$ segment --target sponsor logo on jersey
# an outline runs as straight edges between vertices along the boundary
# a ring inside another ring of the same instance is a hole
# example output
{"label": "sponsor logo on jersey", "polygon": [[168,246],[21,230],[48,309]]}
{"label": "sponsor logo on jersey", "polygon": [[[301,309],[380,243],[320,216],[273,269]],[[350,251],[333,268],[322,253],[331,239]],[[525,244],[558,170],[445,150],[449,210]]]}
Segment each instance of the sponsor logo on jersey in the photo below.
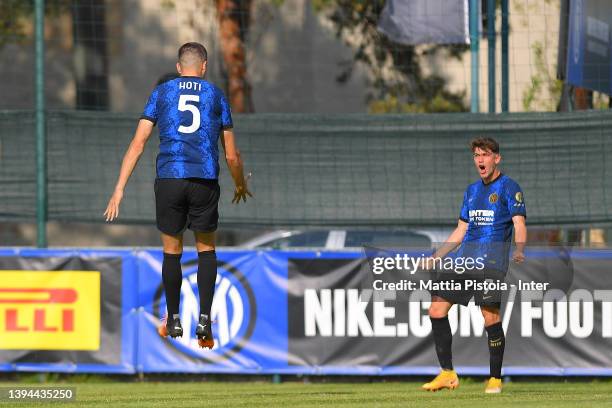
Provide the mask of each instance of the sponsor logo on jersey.
{"label": "sponsor logo on jersey", "polygon": [[484,210],[478,209],[476,210],[470,210],[469,212],[470,222],[478,226],[482,226],[493,225],[495,217],[495,210]]}

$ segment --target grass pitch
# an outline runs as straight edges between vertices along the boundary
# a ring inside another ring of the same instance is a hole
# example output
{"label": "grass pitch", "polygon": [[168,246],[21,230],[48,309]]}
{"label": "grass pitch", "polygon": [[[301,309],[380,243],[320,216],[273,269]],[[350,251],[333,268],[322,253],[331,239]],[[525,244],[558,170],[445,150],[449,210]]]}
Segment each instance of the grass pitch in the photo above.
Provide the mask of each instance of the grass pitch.
{"label": "grass pitch", "polygon": [[[517,407],[559,408],[572,407],[612,407],[612,380],[601,380],[590,382],[515,382],[506,384],[502,395],[484,395],[484,382],[467,380],[463,382],[456,391],[445,390],[435,393],[420,391],[420,382],[336,383],[291,383],[275,384],[260,382],[149,382],[127,383],[123,382],[103,383],[56,383],[47,385],[53,387],[76,386],[76,401],[65,403],[36,401],[19,403],[0,401],[1,407],[101,407],[108,408],[131,407],[163,408],[174,407],[318,407],[322,406],[339,407],[419,407],[472,408],[479,407],[494,408]],[[19,386],[44,386],[31,384],[0,383],[0,387]]]}

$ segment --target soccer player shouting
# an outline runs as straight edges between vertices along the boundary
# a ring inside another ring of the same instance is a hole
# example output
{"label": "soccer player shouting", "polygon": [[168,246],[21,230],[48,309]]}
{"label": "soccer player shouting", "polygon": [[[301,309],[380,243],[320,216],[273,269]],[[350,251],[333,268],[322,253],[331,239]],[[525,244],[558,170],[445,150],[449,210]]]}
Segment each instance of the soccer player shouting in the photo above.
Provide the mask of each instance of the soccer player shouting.
{"label": "soccer player shouting", "polygon": [[218,203],[220,192],[218,181],[219,165],[218,141],[220,136],[227,164],[235,184],[233,203],[237,203],[251,195],[248,189],[243,173],[242,161],[235,145],[230,107],[221,90],[203,79],[207,66],[207,52],[202,44],[191,42],[180,46],[176,68],[180,76],[161,83],[154,89],[145,107],[132,141],[123,159],[117,183],[104,215],[107,221],[112,221],[118,217],[124,189],[141,155],[155,125],[159,124],[160,144],[157,159],[157,175],[154,187],[156,202],[156,220],[163,244],[162,278],[165,291],[168,313],[165,325],[160,326],[159,333],[163,336],[180,337],[183,331],[179,317],[180,294],[182,281],[181,258],[183,247],[183,233],[186,227],[194,231],[198,258],[197,280],[200,302],[200,314],[196,334],[200,346],[212,348],[214,344],[211,328],[210,314],[217,272],[217,263],[215,249],[215,235],[218,219]]}
{"label": "soccer player shouting", "polygon": [[[427,262],[430,269],[437,258],[442,258],[461,244],[456,256],[481,257],[484,267],[481,271],[475,271],[482,281],[502,281],[507,271],[511,237],[514,226],[516,248],[513,254],[513,260],[518,263],[524,260],[524,250],[527,234],[525,222],[526,210],[522,191],[517,183],[507,176],[502,174],[498,168],[501,159],[498,142],[489,137],[473,139],[471,146],[475,166],[481,180],[469,185],[465,193],[459,221],[457,227],[447,240]],[[501,295],[500,291],[480,290],[464,290],[457,291],[445,290],[432,291],[432,302],[429,310],[436,351],[442,371],[435,379],[423,385],[423,389],[433,391],[445,388],[454,389],[460,384],[452,362],[452,334],[448,319],[448,311],[456,303],[467,305],[472,296],[480,307],[485,322],[490,356],[490,374],[485,393],[500,393],[502,388],[501,371],[505,342],[505,338],[500,317]],[[459,275],[451,278],[464,282]]]}

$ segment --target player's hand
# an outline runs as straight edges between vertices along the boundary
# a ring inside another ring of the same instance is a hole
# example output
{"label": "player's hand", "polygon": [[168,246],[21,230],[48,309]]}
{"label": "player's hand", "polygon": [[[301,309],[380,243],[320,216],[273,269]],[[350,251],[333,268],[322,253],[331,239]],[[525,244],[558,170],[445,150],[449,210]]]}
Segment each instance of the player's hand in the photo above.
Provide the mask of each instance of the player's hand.
{"label": "player's hand", "polygon": [[247,199],[247,196],[252,197],[253,197],[246,184],[238,186],[235,187],[234,197],[232,201],[232,203],[238,204],[242,199],[245,203]]}
{"label": "player's hand", "polygon": [[104,213],[107,222],[111,222],[119,216],[119,208],[121,201],[123,197],[123,190],[115,190],[110,200]]}
{"label": "player's hand", "polygon": [[512,259],[515,263],[519,264],[523,262],[524,262],[525,258],[523,251],[519,250],[515,250],[513,254]]}

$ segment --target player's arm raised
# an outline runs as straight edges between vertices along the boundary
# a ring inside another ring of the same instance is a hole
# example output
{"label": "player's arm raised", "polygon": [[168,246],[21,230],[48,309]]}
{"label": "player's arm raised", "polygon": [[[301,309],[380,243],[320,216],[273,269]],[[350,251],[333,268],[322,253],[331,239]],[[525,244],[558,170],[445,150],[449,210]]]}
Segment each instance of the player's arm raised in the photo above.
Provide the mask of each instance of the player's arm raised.
{"label": "player's arm raised", "polygon": [[522,215],[514,215],[512,219],[514,227],[514,236],[516,247],[512,257],[513,261],[517,263],[523,262],[525,258],[524,254],[524,250],[527,240],[527,230],[525,221],[525,217]]}
{"label": "player's arm raised", "polygon": [[441,247],[437,249],[432,257],[428,259],[427,264],[427,269],[431,269],[435,263],[433,260],[437,258],[442,258],[455,249],[459,245],[460,245],[467,231],[468,223],[460,219],[455,229],[447,239],[442,245]]}
{"label": "player's arm raised", "polygon": [[231,203],[239,203],[241,199],[246,203],[247,195],[253,197],[251,193],[248,189],[243,170],[243,164],[240,153],[236,147],[234,135],[232,129],[224,129],[221,134],[221,141],[225,154],[226,162],[227,164],[235,184],[235,188],[234,197]]}
{"label": "player's arm raised", "polygon": [[119,208],[125,187],[144,150],[146,144],[152,132],[154,123],[145,119],[141,119],[136,130],[133,138],[124,156],[121,167],[119,176],[113,193],[110,199],[104,214],[108,222],[112,221],[118,217],[119,213]]}

